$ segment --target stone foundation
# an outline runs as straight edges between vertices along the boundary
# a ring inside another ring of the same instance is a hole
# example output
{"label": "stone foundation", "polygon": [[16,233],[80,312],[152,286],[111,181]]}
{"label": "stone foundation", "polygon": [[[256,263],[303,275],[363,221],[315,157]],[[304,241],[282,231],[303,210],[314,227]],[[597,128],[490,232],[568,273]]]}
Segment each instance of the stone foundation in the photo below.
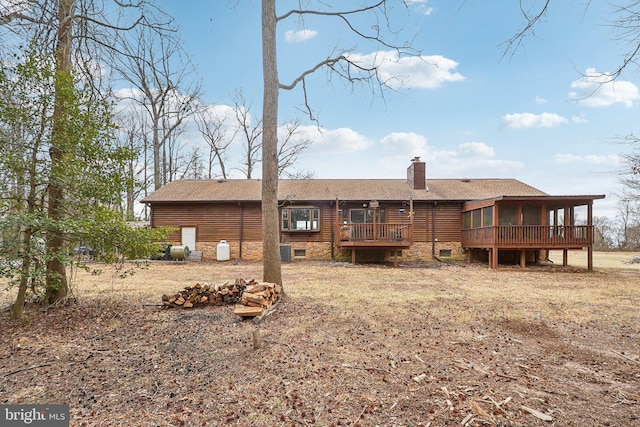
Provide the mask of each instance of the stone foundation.
{"label": "stone foundation", "polygon": [[[331,260],[332,242],[291,242],[291,261],[311,260],[315,261],[322,260]],[[397,260],[414,261],[429,261],[433,259],[432,242],[415,242],[410,249],[403,249]],[[373,262],[394,261],[389,250],[382,250],[356,249],[356,262]],[[263,254],[262,242],[242,242],[242,259],[261,261]],[[435,255],[440,257],[440,250],[451,250],[451,258],[460,259],[464,257],[460,242],[435,242]],[[217,245],[221,242],[197,242],[196,249],[202,251],[202,259],[207,260],[217,260]],[[341,261],[351,261],[351,250],[334,246],[334,260]],[[230,246],[230,259],[240,259],[239,241],[226,241]],[[296,255],[296,251],[304,251],[304,255],[300,254]]]}

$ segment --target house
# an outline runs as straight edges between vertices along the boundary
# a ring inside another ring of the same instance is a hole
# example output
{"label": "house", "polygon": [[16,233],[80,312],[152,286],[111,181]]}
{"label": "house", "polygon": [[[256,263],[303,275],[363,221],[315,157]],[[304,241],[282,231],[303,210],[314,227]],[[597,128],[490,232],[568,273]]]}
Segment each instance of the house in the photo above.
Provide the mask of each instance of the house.
{"label": "house", "polygon": [[[593,240],[592,211],[593,201],[605,196],[552,196],[514,179],[426,179],[426,164],[416,157],[407,168],[407,179],[331,179],[279,180],[281,254],[283,259],[374,261],[379,260],[428,260],[437,257],[460,257],[487,262],[492,269],[504,262],[525,264],[545,258],[549,249],[563,249],[565,265],[568,250],[586,248],[588,252],[589,268],[592,268],[592,244]],[[171,182],[143,200],[150,208],[152,226],[170,226],[180,230],[170,239],[203,252],[203,258],[215,259],[217,245],[223,240],[228,242],[231,258],[260,260],[262,256],[261,181],[244,180],[184,180]]]}

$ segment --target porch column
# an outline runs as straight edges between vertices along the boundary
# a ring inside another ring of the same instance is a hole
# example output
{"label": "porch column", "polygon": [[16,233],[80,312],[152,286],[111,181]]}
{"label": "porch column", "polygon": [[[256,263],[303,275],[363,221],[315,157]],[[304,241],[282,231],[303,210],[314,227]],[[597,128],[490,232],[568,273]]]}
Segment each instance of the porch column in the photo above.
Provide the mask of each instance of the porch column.
{"label": "porch column", "polygon": [[356,262],[356,249],[354,248],[353,247],[351,252],[352,258],[352,264],[355,264]]}
{"label": "porch column", "polygon": [[521,268],[525,268],[526,266],[526,249],[525,251],[524,249],[520,251],[520,262]]}
{"label": "porch column", "polygon": [[564,248],[563,251],[563,265],[565,268],[568,264],[568,249]]}

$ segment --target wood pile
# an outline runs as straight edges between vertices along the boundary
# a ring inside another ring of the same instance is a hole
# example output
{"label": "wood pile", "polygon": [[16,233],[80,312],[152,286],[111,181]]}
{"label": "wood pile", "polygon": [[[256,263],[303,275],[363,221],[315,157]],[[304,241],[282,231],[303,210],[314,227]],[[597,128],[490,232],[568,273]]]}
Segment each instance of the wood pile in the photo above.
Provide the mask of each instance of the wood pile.
{"label": "wood pile", "polygon": [[246,281],[242,279],[236,279],[233,284],[228,281],[215,285],[195,283],[197,285],[185,287],[182,291],[172,295],[162,295],[162,301],[163,305],[170,308],[177,307],[189,308],[207,305],[221,305],[234,304],[239,302],[243,292],[247,285],[256,283],[255,280]]}
{"label": "wood pile", "polygon": [[266,313],[279,298],[281,291],[281,287],[273,283],[261,282],[247,285],[240,299],[240,303],[236,305],[234,312],[237,316],[250,317],[261,316]]}
{"label": "wood pile", "polygon": [[162,303],[164,307],[171,308],[179,307],[186,308],[200,307],[208,305],[225,305],[236,304],[234,312],[237,316],[248,317],[261,316],[267,312],[278,299],[281,292],[281,287],[275,283],[257,282],[253,280],[236,279],[233,283],[229,281],[214,285],[197,283],[193,286],[186,287],[181,291],[175,294],[162,296]]}

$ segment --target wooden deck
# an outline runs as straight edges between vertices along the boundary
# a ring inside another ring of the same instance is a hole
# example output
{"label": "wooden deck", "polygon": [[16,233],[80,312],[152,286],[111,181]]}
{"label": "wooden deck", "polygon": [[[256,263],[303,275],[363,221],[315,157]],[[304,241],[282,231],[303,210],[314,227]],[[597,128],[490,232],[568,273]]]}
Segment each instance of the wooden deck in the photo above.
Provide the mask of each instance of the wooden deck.
{"label": "wooden deck", "polygon": [[[355,263],[356,255],[356,250],[360,249],[367,250],[392,250],[409,249],[413,242],[413,229],[412,224],[402,223],[359,224],[354,223],[347,223],[340,226],[340,234],[339,247],[346,249],[351,249],[352,258],[352,262]],[[397,264],[397,252],[393,263]]]}
{"label": "wooden deck", "polygon": [[462,230],[462,246],[466,248],[533,249],[576,249],[588,247],[592,244],[593,227],[585,225],[559,226],[525,225],[515,226],[494,226]]}

